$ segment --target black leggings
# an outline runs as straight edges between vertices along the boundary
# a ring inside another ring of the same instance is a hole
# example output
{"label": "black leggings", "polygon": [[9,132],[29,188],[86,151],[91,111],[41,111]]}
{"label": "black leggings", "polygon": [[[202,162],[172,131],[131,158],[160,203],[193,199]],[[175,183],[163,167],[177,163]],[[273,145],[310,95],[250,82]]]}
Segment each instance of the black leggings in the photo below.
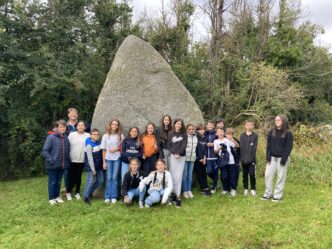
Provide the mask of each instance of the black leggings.
{"label": "black leggings", "polygon": [[143,160],[142,159],[140,170],[141,174],[145,177],[149,175],[150,172],[155,170],[155,164],[158,158],[158,154],[155,154],[150,157]]}
{"label": "black leggings", "polygon": [[202,191],[208,189],[207,177],[206,166],[207,165],[203,165],[199,160],[196,160],[194,166],[195,170],[197,174],[197,179],[200,187]]}
{"label": "black leggings", "polygon": [[69,187],[68,192],[71,193],[71,192],[76,185],[76,189],[75,194],[78,193],[80,193],[81,183],[82,172],[84,168],[85,163],[76,163],[72,162],[69,169]]}
{"label": "black leggings", "polygon": [[248,173],[250,177],[250,181],[251,189],[254,190],[256,189],[256,180],[255,173],[256,165],[255,163],[251,163],[249,164],[242,164],[243,172],[243,183],[244,189],[248,189]]}

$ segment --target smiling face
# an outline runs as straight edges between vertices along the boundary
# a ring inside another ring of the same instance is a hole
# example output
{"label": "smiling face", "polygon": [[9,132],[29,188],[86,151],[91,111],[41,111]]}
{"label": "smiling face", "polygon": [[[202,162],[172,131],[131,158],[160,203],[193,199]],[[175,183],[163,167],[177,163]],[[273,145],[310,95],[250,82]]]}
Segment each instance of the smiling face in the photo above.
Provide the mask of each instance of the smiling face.
{"label": "smiling face", "polygon": [[210,122],[208,122],[206,126],[206,127],[208,131],[212,131],[214,128],[214,124]]}
{"label": "smiling face", "polygon": [[223,129],[219,129],[221,128],[217,129],[216,133],[219,139],[220,139],[224,138],[224,134],[225,134]]}
{"label": "smiling face", "polygon": [[165,116],[163,120],[163,124],[166,126],[168,126],[170,123],[171,122],[169,116]]}
{"label": "smiling face", "polygon": [[99,132],[97,131],[93,131],[91,134],[91,139],[94,141],[98,141],[100,136]]}
{"label": "smiling face", "polygon": [[151,124],[150,123],[147,127],[147,134],[149,135],[153,135],[154,133],[154,126]]}
{"label": "smiling face", "polygon": [[86,127],[85,126],[84,122],[79,122],[77,125],[77,132],[80,133],[84,133]]}
{"label": "smiling face", "polygon": [[165,169],[166,168],[164,163],[160,160],[158,160],[156,164],[156,168],[158,172],[163,172]]}
{"label": "smiling face", "polygon": [[129,166],[132,173],[136,173],[138,170],[139,165],[137,160],[133,160],[131,161]]}
{"label": "smiling face", "polygon": [[69,120],[73,122],[77,122],[78,118],[78,113],[75,111],[70,111],[68,114],[68,116]]}
{"label": "smiling face", "polygon": [[112,121],[111,126],[111,131],[112,133],[116,133],[118,129],[119,125],[120,124],[116,121]]}
{"label": "smiling face", "polygon": [[62,135],[63,134],[66,132],[66,126],[64,125],[59,125],[57,128],[57,132]]}
{"label": "smiling face", "polygon": [[195,130],[193,125],[192,127],[191,125],[187,127],[187,133],[191,135],[194,135],[195,134]]}
{"label": "smiling face", "polygon": [[200,129],[196,131],[202,136],[204,136],[205,130],[206,129]]}
{"label": "smiling face", "polygon": [[180,132],[182,127],[182,125],[180,121],[179,121],[175,123],[174,126],[175,132]]}
{"label": "smiling face", "polygon": [[138,136],[138,130],[136,128],[132,128],[129,133],[130,137],[133,138],[137,138]]}
{"label": "smiling face", "polygon": [[282,119],[278,116],[276,116],[275,121],[275,126],[278,128],[276,129],[280,129],[282,126]]}

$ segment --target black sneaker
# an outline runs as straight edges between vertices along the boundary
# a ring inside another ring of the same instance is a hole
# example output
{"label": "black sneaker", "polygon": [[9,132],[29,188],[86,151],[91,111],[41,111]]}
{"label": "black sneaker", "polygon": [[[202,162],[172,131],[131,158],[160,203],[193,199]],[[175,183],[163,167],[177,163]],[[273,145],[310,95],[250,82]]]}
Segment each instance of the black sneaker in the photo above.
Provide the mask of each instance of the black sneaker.
{"label": "black sneaker", "polygon": [[176,195],[175,195],[173,192],[169,198],[171,202],[176,203],[177,199]]}
{"label": "black sneaker", "polygon": [[175,204],[176,202],[176,207],[179,208],[181,207],[181,200],[178,198],[176,198]]}
{"label": "black sneaker", "polygon": [[270,199],[272,197],[263,195],[261,198],[261,200],[264,200],[265,201]]}
{"label": "black sneaker", "polygon": [[91,205],[91,203],[89,198],[84,198],[84,203],[88,205]]}
{"label": "black sneaker", "polygon": [[272,200],[272,202],[278,202],[282,199],[281,198],[277,198],[273,197]]}
{"label": "black sneaker", "polygon": [[210,190],[209,189],[206,189],[202,192],[203,196],[207,197],[210,197],[212,195]]}

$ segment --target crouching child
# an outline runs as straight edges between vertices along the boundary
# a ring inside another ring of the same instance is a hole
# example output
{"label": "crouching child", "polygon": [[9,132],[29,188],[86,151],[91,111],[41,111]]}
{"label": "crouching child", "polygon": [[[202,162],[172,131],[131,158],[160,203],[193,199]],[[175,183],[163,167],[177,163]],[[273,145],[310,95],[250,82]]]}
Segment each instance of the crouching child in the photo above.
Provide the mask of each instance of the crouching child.
{"label": "crouching child", "polygon": [[153,171],[146,177],[141,182],[139,187],[141,192],[144,192],[146,185],[149,185],[148,193],[149,195],[145,200],[145,207],[150,208],[153,204],[161,202],[162,205],[166,204],[172,191],[173,187],[172,178],[170,173],[166,169],[165,161],[159,158],[156,162],[156,171]]}

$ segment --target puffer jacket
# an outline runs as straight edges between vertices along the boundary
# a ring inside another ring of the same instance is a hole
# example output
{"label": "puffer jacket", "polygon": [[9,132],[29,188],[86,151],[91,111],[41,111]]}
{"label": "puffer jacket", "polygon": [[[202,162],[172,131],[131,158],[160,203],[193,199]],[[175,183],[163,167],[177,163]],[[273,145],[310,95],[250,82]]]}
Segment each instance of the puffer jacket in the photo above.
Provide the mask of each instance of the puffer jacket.
{"label": "puffer jacket", "polygon": [[194,135],[188,134],[187,141],[186,152],[186,156],[185,160],[188,161],[192,162],[196,160],[196,151],[198,140],[195,134]]}
{"label": "puffer jacket", "polygon": [[41,153],[42,156],[45,160],[45,165],[46,169],[58,169],[60,168],[65,169],[69,168],[71,160],[70,159],[70,144],[67,136],[65,135],[61,136],[59,133],[55,134],[48,135],[43,146]]}

